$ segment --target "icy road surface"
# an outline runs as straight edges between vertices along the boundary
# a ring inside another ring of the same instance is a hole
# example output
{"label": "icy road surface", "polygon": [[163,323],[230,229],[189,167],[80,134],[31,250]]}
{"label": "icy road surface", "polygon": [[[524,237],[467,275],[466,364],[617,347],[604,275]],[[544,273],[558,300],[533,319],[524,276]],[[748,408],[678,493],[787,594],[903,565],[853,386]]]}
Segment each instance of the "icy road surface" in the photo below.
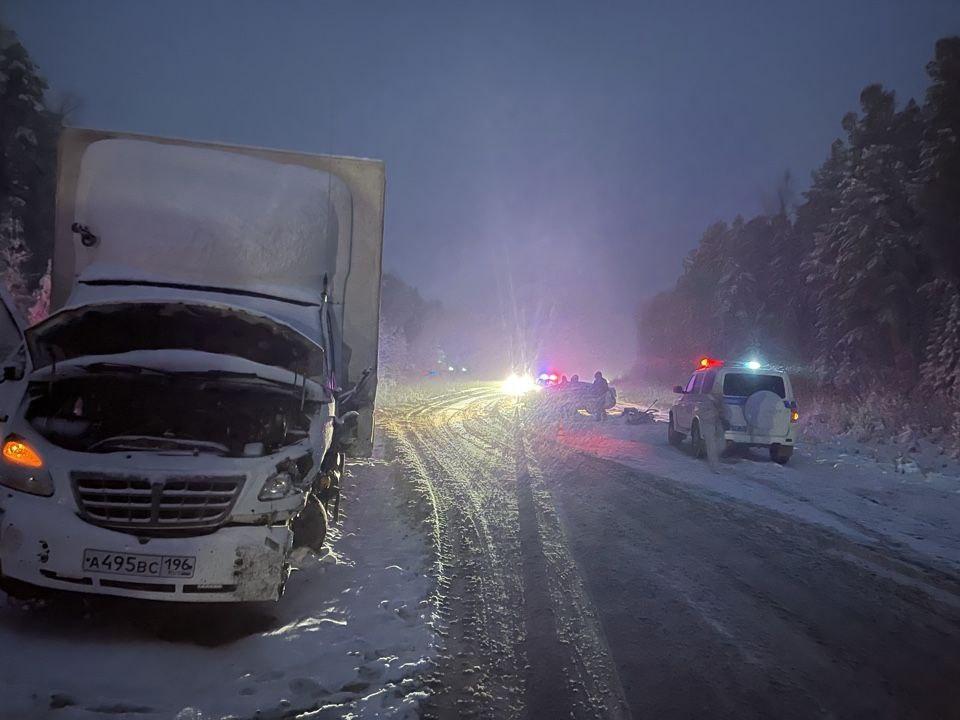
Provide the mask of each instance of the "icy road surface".
{"label": "icy road surface", "polygon": [[62,595],[42,607],[25,607],[0,595],[0,719],[5,720],[90,720],[124,718],[178,720],[313,718],[417,718],[436,637],[432,631],[435,583],[432,567],[434,557],[422,528],[424,508],[390,463],[371,461],[350,464],[341,524],[333,529],[333,551],[320,557],[304,554],[279,604],[196,606]]}
{"label": "icy road surface", "polygon": [[898,474],[894,466],[824,446],[802,449],[787,467],[776,466],[758,451],[726,459],[716,475],[684,449],[667,446],[665,425],[629,426],[612,417],[606,424],[544,412],[531,400],[521,410],[490,385],[434,392],[385,413],[385,427],[411,479],[436,501],[443,644],[427,707],[429,717],[538,718],[811,718],[944,718],[960,716],[960,479],[948,474]]}

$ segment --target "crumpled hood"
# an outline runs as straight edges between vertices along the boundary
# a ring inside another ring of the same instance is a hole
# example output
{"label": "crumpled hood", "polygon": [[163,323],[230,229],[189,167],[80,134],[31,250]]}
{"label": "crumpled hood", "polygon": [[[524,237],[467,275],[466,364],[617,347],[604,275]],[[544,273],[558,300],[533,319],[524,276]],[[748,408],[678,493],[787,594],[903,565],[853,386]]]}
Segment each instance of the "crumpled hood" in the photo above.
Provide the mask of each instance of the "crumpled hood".
{"label": "crumpled hood", "polygon": [[59,363],[89,356],[112,356],[152,350],[151,363],[163,362],[161,351],[168,351],[171,364],[186,357],[181,351],[233,357],[319,380],[323,380],[325,364],[323,347],[293,328],[265,315],[223,304],[176,301],[145,301],[131,302],[108,302],[64,308],[26,331],[26,337],[33,368],[40,369]]}

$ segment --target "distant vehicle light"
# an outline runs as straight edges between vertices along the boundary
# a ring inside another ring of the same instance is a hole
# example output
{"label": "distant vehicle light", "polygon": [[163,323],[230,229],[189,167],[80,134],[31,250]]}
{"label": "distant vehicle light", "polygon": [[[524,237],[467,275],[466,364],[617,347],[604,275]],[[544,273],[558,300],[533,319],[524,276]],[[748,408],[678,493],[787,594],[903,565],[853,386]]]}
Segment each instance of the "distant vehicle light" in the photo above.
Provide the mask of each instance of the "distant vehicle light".
{"label": "distant vehicle light", "polygon": [[760,362],[756,360],[751,360],[746,363],[746,367],[751,370],[758,370],[763,366]]}
{"label": "distant vehicle light", "polygon": [[467,369],[466,367],[462,367],[460,371],[465,373],[469,371]]}
{"label": "distant vehicle light", "polygon": [[42,459],[36,451],[23,441],[15,439],[8,439],[4,444],[2,450],[3,458],[10,463],[29,468],[39,468],[43,467]]}
{"label": "distant vehicle light", "polygon": [[455,368],[452,366],[448,366],[448,368],[447,368],[449,372],[454,372]]}
{"label": "distant vehicle light", "polygon": [[538,380],[545,381],[549,379],[549,375],[547,373],[543,373],[538,376]]}
{"label": "distant vehicle light", "polygon": [[537,391],[539,387],[534,379],[528,375],[519,375],[515,373],[509,376],[501,385],[501,389],[504,394],[516,397],[519,397],[530,392]]}

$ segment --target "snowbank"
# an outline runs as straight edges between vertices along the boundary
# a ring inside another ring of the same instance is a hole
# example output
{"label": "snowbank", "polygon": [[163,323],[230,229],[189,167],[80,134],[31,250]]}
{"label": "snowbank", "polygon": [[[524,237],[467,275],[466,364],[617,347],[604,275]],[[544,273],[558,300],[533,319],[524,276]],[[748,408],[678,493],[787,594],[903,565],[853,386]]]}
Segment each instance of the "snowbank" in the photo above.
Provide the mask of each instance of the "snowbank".
{"label": "snowbank", "polygon": [[745,450],[722,460],[719,473],[711,472],[706,462],[692,458],[688,442],[678,449],[667,444],[665,421],[650,425],[627,425],[617,416],[601,424],[583,416],[576,419],[550,420],[548,432],[562,445],[619,462],[641,471],[797,517],[804,521],[827,526],[861,542],[887,544],[906,549],[954,569],[960,568],[960,464],[929,443],[912,440],[908,443],[865,444],[837,437],[831,442],[804,442],[802,427],[801,441],[790,463],[784,467],[770,461],[767,453],[761,449]]}
{"label": "snowbank", "polygon": [[96,712],[124,717],[194,720],[217,718],[282,718],[317,709],[317,717],[415,717],[426,692],[421,680],[434,658],[432,554],[416,518],[411,517],[404,485],[388,462],[372,461],[350,466],[341,525],[333,530],[332,551],[321,556],[303,555],[280,603],[250,607],[231,605],[198,607],[61,596],[41,607],[28,607],[0,597],[0,716],[23,719],[47,717],[54,708],[57,720],[90,719]]}

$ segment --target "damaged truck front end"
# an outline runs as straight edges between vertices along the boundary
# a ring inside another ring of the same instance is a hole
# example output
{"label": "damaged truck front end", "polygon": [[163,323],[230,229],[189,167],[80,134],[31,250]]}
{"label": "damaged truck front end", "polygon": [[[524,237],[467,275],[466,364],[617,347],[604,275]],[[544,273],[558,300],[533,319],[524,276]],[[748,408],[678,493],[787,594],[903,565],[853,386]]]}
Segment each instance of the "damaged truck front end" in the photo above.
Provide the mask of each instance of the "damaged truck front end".
{"label": "damaged truck front end", "polygon": [[[333,436],[336,401],[325,375],[324,350],[298,333],[264,317],[251,315],[222,305],[141,301],[88,306],[62,311],[26,333],[30,356],[41,368],[25,374],[23,397],[6,423],[0,477],[5,492],[0,504],[0,566],[3,576],[33,585],[148,598],[205,601],[278,599],[288,573],[287,557],[295,543],[316,547],[323,541],[325,514],[339,469],[337,457],[328,454]],[[295,539],[296,519],[311,513],[324,514],[320,522],[302,523]]]}
{"label": "damaged truck front end", "polygon": [[319,549],[326,533],[328,512],[336,516],[345,454],[369,454],[372,445],[382,233],[383,171],[381,163],[68,129],[61,147],[52,316],[26,329],[4,295],[0,319],[0,580],[9,591],[38,587],[150,599],[200,602],[277,600],[284,591],[294,546]]}

